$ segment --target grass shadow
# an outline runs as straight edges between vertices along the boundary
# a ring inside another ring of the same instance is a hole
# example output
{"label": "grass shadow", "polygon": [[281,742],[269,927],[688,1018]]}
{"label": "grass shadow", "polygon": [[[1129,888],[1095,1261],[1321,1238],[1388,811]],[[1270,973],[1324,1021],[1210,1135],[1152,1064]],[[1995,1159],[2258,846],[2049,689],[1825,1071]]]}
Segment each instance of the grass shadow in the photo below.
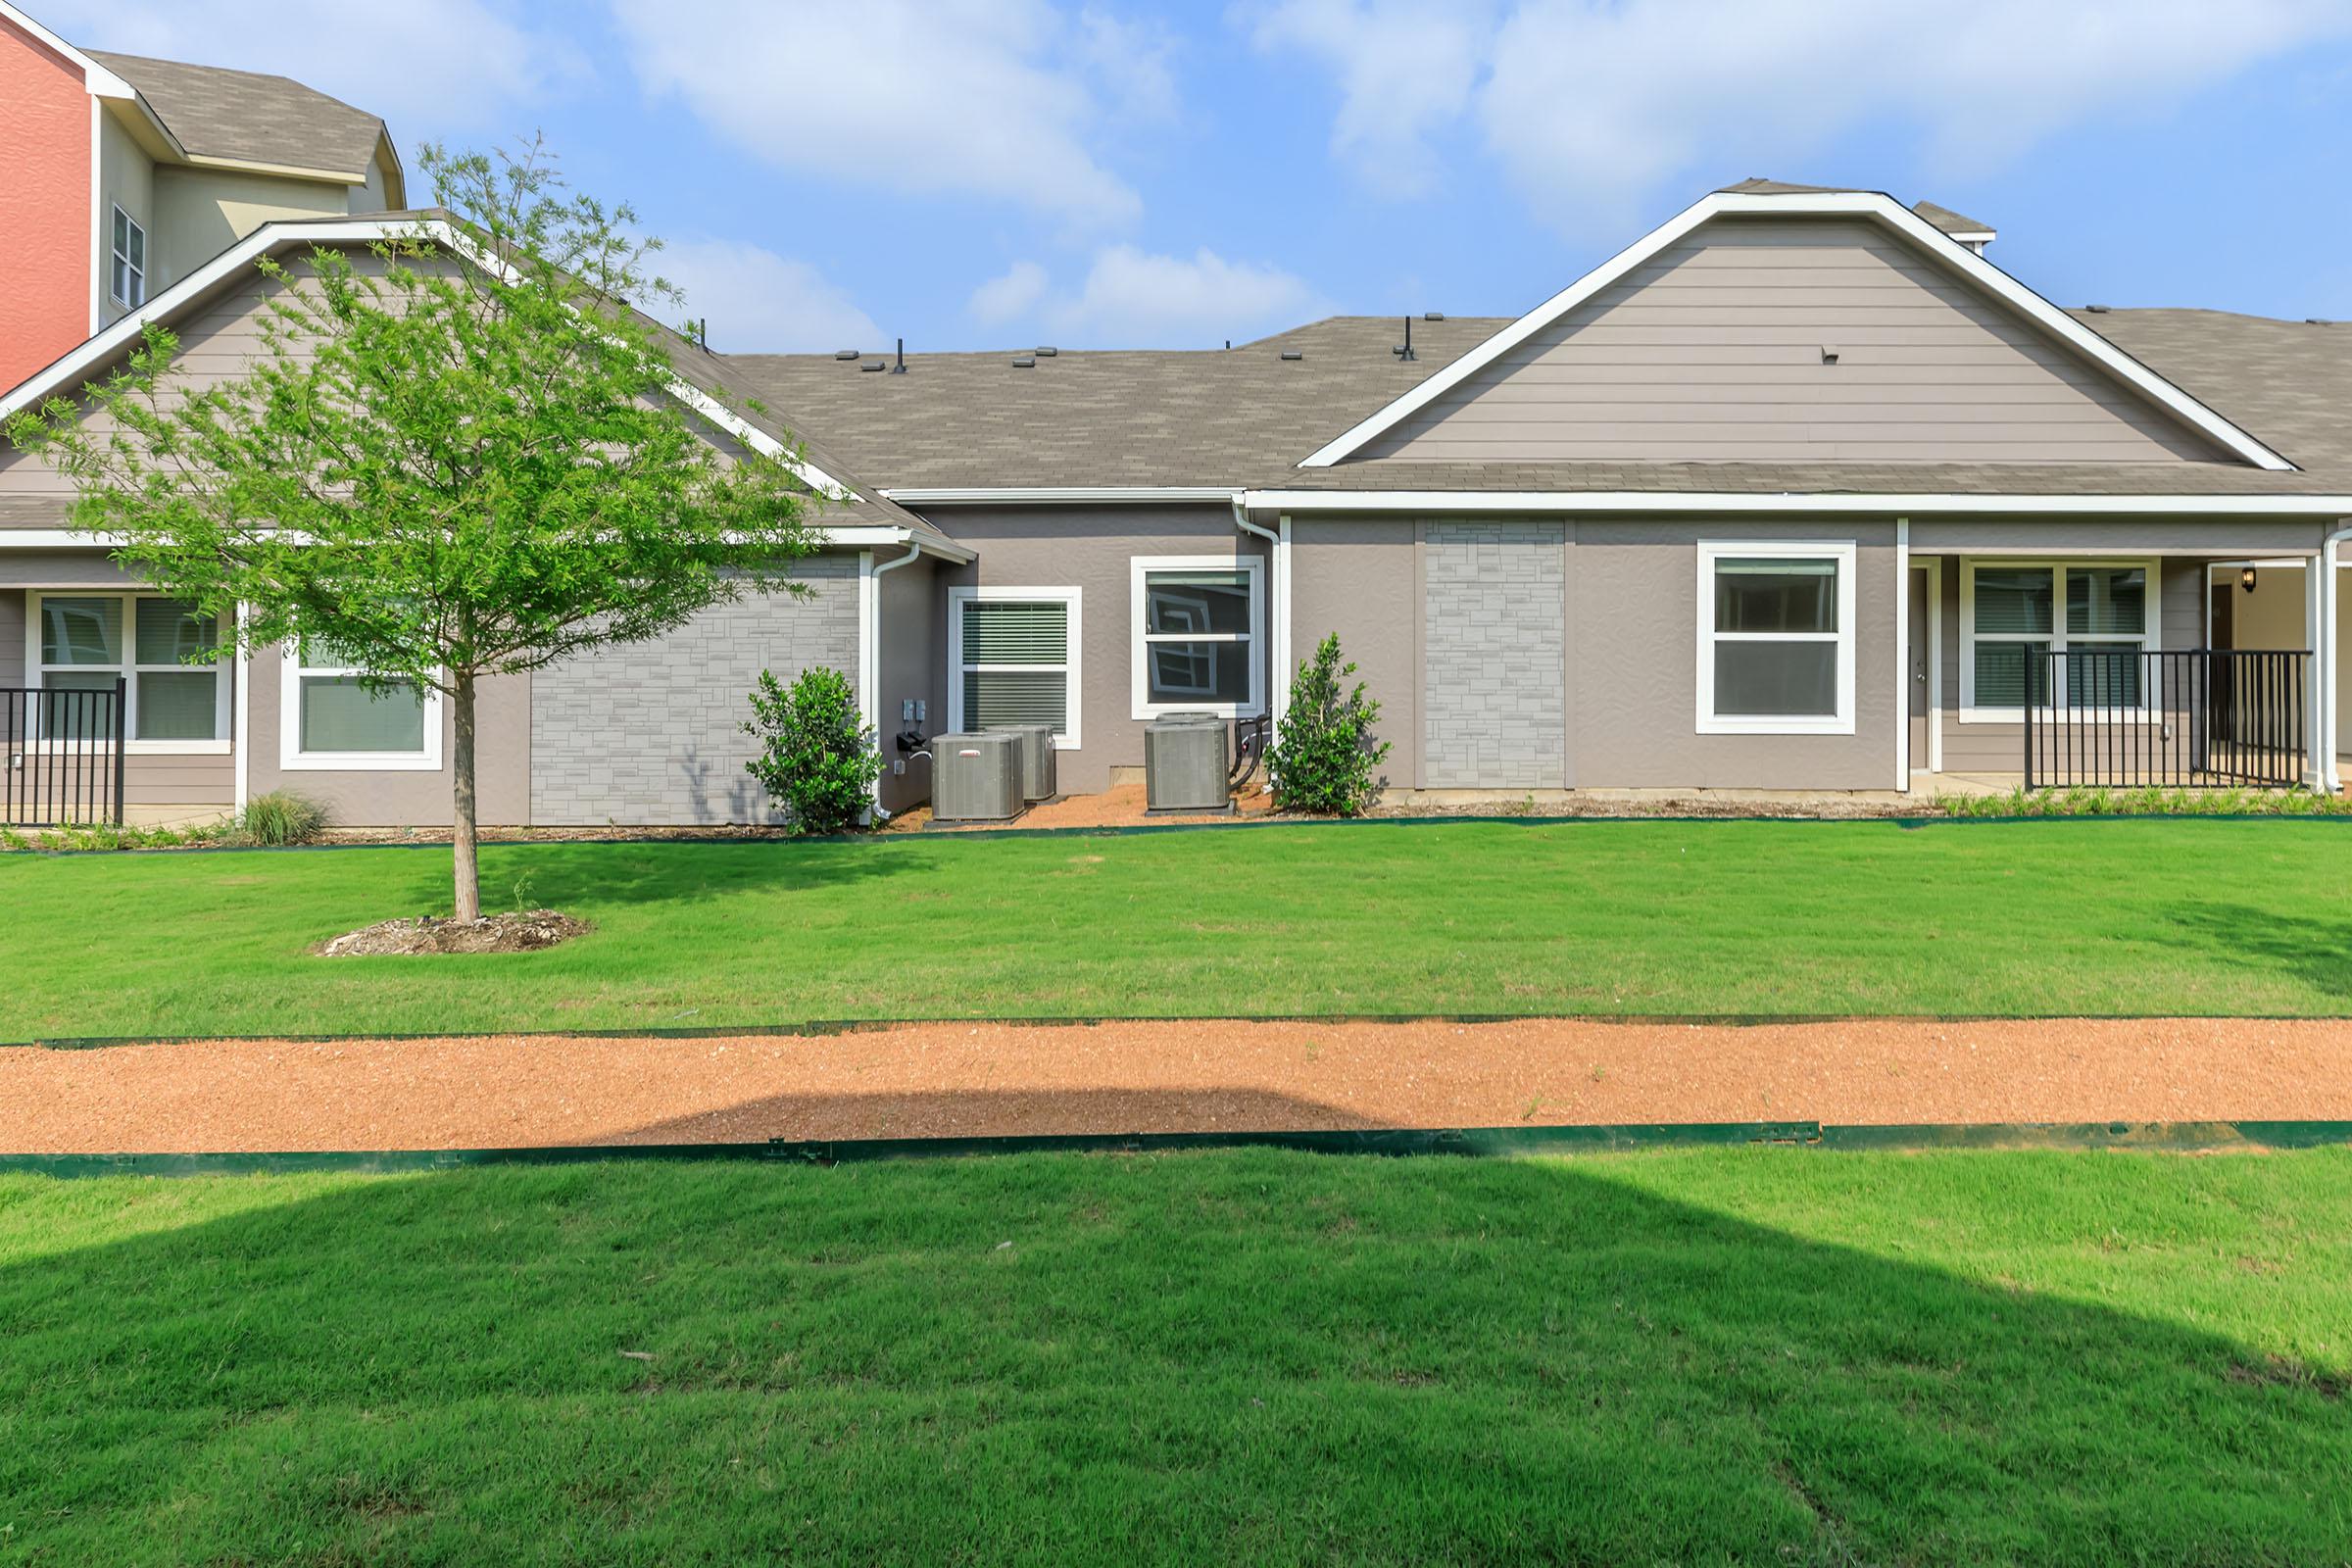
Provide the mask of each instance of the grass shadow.
{"label": "grass shadow", "polygon": [[[38,1253],[0,1270],[0,1486],[16,1549],[33,1560],[1042,1561],[2335,1561],[2351,1550],[2352,1408],[2327,1371],[2263,1358],[2221,1335],[1883,1254],[1936,1235],[1896,1224],[1874,1251],[1810,1240],[1668,1196],[1638,1169],[1517,1161],[1349,1159],[1257,1152],[1144,1158],[1030,1157],[832,1169],[617,1166],[476,1170],[399,1180],[0,1184],[1,1235]],[[2164,1233],[2175,1213],[2119,1198],[2158,1162],[1982,1156],[1792,1167],[1866,1191],[1965,1189],[1990,1217],[2069,1188],[2108,1194],[2110,1213],[2069,1212],[2085,1237]],[[150,1230],[74,1251],[59,1241],[74,1228]],[[1968,1205],[1917,1203],[1948,1227]]]}

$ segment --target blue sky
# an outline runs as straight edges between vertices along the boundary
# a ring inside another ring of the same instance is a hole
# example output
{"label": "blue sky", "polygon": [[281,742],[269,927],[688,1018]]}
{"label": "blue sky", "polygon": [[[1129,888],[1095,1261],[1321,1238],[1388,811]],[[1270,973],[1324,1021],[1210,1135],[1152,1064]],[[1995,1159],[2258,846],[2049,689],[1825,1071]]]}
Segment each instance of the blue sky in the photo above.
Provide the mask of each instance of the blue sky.
{"label": "blue sky", "polygon": [[828,6],[760,0],[409,0],[397,7],[319,3],[289,28],[277,0],[30,0],[33,14],[78,43],[287,74],[387,117],[407,156],[428,138],[473,147],[543,131],[577,186],[635,203],[723,350],[875,348],[903,332],[911,351],[1022,345],[1215,347],[1332,312],[1516,315],[1710,188],[1752,173],[1936,199],[1999,228],[1990,258],[2060,304],[2197,305],[2285,317],[2352,318],[2352,0],[1249,0],[1155,7],[1100,0],[870,0]]}

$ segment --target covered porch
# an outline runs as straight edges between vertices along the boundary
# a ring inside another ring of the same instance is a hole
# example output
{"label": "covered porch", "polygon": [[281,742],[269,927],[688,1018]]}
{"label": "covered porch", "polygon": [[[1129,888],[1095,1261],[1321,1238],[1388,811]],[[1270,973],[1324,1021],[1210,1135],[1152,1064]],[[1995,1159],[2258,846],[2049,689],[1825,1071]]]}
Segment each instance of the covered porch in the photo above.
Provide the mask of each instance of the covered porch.
{"label": "covered porch", "polygon": [[2346,567],[2336,543],[2337,519],[2148,520],[1921,520],[1910,525],[1904,567],[1902,774],[1913,793],[1961,795],[2032,788],[2342,789],[2352,775],[2352,653],[2335,629]]}

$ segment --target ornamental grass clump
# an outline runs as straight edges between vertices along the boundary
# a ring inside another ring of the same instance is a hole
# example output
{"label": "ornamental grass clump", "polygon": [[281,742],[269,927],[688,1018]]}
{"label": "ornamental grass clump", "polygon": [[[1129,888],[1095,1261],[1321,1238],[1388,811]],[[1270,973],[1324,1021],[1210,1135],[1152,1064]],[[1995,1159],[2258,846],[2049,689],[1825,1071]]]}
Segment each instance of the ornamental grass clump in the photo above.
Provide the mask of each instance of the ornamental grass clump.
{"label": "ornamental grass clump", "polygon": [[1267,761],[1278,805],[1284,809],[1322,815],[1356,816],[1377,802],[1380,786],[1376,771],[1392,748],[1372,735],[1382,705],[1367,696],[1362,681],[1344,691],[1343,682],[1357,671],[1353,662],[1342,663],[1339,639],[1332,633],[1322,640],[1311,662],[1301,664]]}
{"label": "ornamental grass clump", "polygon": [[843,672],[819,665],[804,672],[786,689],[764,669],[751,698],[755,717],[741,727],[762,741],[762,750],[745,768],[787,812],[796,834],[832,834],[857,829],[872,806],[872,792],[882,766],[873,729],[863,724],[853,686]]}

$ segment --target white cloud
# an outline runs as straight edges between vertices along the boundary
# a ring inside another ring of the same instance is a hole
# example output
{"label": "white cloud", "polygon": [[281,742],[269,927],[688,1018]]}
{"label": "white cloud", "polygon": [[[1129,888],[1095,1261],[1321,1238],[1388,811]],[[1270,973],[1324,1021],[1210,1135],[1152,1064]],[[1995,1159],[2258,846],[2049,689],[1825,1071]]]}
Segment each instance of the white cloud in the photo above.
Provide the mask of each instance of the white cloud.
{"label": "white cloud", "polygon": [[1292,0],[1255,16],[1252,32],[1263,47],[1298,49],[1333,72],[1344,95],[1333,131],[1335,150],[1361,169],[1428,169],[1431,135],[1459,119],[1480,128],[1489,150],[1543,217],[1566,230],[1613,229],[1654,190],[1692,175],[1838,176],[1805,164],[1840,138],[1875,126],[1922,142],[1930,175],[1977,176],[2022,156],[2053,133],[2097,117],[2160,112],[2264,59],[2352,28],[2352,0],[2242,0],[2226,8],[2197,0],[1931,0],[1901,5],[1868,0],[1520,0],[1503,13],[1441,10],[1407,0]]}
{"label": "white cloud", "polygon": [[1023,317],[1044,297],[1050,282],[1046,270],[1034,261],[1016,261],[1004,273],[984,282],[974,290],[968,303],[969,314],[983,325],[997,325]]}
{"label": "white cloud", "polygon": [[529,130],[528,122],[511,122],[512,111],[575,88],[591,76],[586,58],[562,29],[538,29],[513,19],[511,8],[498,0],[404,0],[397,5],[341,6],[292,19],[281,0],[35,0],[41,22],[79,46],[286,75],[386,120],[401,144],[471,131],[505,139]]}
{"label": "white cloud", "polygon": [[779,10],[768,0],[612,0],[639,78],[650,91],[675,94],[716,131],[779,167],[904,192],[1000,199],[1084,224],[1115,223],[1132,219],[1142,208],[1136,192],[1100,161],[1098,146],[1136,116],[1166,112],[1175,91],[1151,33],[1102,17],[1073,16],[1041,0],[878,0]]}
{"label": "white cloud", "polygon": [[1149,253],[1123,243],[1099,251],[1076,294],[1047,298],[1039,315],[1043,324],[1061,339],[1117,347],[1208,347],[1227,337],[1238,340],[1322,313],[1325,308],[1312,289],[1298,276],[1271,267],[1228,261],[1203,247],[1190,258]]}
{"label": "white cloud", "polygon": [[1441,168],[1426,139],[1433,130],[1464,113],[1483,67],[1493,32],[1491,7],[1468,0],[1284,0],[1255,14],[1250,29],[1252,42],[1263,51],[1297,50],[1315,59],[1337,76],[1343,97],[1332,128],[1331,149],[1374,189],[1400,197],[1424,193],[1436,183]]}
{"label": "white cloud", "polygon": [[848,295],[808,264],[740,241],[709,238],[668,242],[653,260],[654,268],[686,293],[685,316],[708,318],[710,345],[720,352],[809,352],[855,348],[875,352],[884,341],[879,327]]}

